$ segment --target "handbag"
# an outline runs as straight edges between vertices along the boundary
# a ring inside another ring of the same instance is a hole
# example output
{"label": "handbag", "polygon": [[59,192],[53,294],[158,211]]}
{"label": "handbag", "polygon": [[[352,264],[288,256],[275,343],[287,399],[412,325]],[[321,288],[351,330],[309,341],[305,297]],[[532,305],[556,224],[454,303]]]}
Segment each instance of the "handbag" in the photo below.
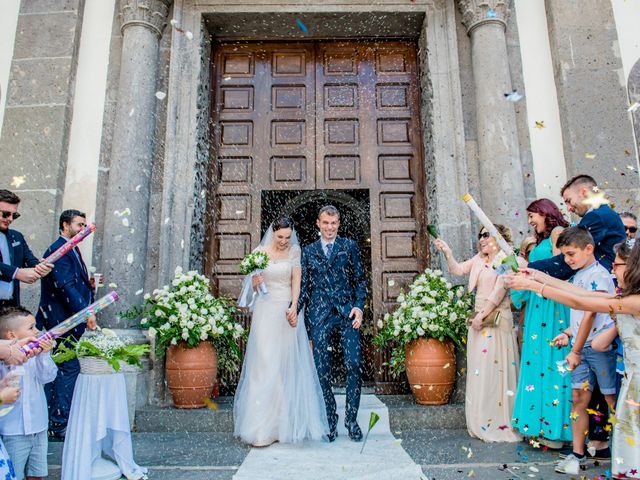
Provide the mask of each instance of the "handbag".
{"label": "handbag", "polygon": [[[499,309],[494,309],[483,319],[482,324],[482,328],[493,328],[498,326],[500,322],[501,317],[501,313]],[[470,316],[467,320],[467,325],[471,325],[473,319],[478,312],[474,312],[474,314]]]}

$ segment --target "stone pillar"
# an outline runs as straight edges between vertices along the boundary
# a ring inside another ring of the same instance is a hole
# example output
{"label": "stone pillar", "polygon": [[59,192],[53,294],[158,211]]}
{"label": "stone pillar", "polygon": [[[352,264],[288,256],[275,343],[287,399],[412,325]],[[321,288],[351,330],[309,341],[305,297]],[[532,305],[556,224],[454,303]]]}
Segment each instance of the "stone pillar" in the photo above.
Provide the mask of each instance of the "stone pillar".
{"label": "stone pillar", "polygon": [[524,222],[524,190],[514,105],[505,99],[504,93],[512,91],[505,32],[508,12],[506,0],[458,0],[463,22],[471,39],[472,47],[472,63],[475,91],[478,139],[478,151],[482,207],[494,222],[506,224],[516,231],[523,230]]}
{"label": "stone pillar", "polygon": [[[116,283],[121,299],[118,310],[123,310],[142,301],[141,291],[144,287],[150,193],[150,185],[155,143],[154,133],[155,123],[156,85],[158,74],[159,40],[167,21],[167,16],[172,0],[121,0],[120,7],[121,29],[123,37],[120,76],[111,155],[111,164],[107,191],[102,258],[106,283]],[[128,327],[114,319],[112,311],[110,317],[102,319],[113,326]]]}

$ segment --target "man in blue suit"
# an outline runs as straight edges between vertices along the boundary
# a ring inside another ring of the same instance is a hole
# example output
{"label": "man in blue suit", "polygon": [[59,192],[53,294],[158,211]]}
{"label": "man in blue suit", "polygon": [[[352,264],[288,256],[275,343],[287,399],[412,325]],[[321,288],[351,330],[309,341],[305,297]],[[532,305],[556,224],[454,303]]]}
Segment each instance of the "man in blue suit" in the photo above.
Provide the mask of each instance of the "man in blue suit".
{"label": "man in blue suit", "polygon": [[[622,242],[626,240],[625,228],[618,214],[606,204],[598,205],[597,197],[599,193],[596,181],[588,175],[578,175],[567,182],[561,189],[561,194],[569,211],[582,218],[577,226],[586,228],[591,234],[595,242],[595,259],[610,272],[615,255],[613,248],[615,244]],[[543,271],[554,277],[565,280],[571,277],[574,273],[564,260],[562,254],[551,258],[530,263],[529,267],[538,270]]]}
{"label": "man in blue suit", "polygon": [[[36,317],[38,327],[47,331],[92,303],[94,299],[94,290],[89,277],[87,268],[77,246],[56,262],[51,275],[42,281],[40,305]],[[58,365],[58,374],[55,380],[44,386],[48,402],[50,439],[55,440],[62,440],[65,434],[75,382],[81,369],[77,358]],[[61,236],[45,251],[45,258],[86,227],[86,215],[78,210],[64,210],[60,216],[59,225]],[[79,339],[85,331],[84,323],[59,338],[59,342],[71,338]],[[95,316],[88,318],[86,328],[96,329]]]}
{"label": "man in blue suit", "polygon": [[9,228],[13,221],[20,217],[18,210],[21,199],[15,193],[2,189],[0,193],[0,306],[20,306],[20,282],[31,284],[45,276],[51,271],[51,267],[39,261],[32,253],[23,235],[19,232]]}
{"label": "man in blue suit", "polygon": [[[626,234],[624,225],[618,214],[607,205],[598,200],[598,196],[603,194],[598,190],[596,181],[588,175],[578,175],[567,182],[561,189],[561,194],[569,211],[582,218],[578,225],[584,228],[590,232],[595,241],[595,257],[598,262],[610,271],[615,257],[613,246],[626,240]],[[595,454],[588,453],[589,458],[598,459],[608,459],[612,457],[608,444],[608,434],[605,427],[608,421],[608,410],[604,398],[596,385],[588,408],[604,412],[602,416],[589,416],[589,434],[590,446],[595,448]],[[554,277],[565,280],[573,276],[574,272],[564,261],[562,254],[551,258],[529,263],[529,267],[538,270],[543,271]],[[572,449],[560,452],[561,456],[572,453]]]}
{"label": "man in blue suit", "polygon": [[367,293],[367,284],[357,244],[352,240],[336,236],[341,221],[338,210],[332,206],[325,206],[320,210],[317,223],[322,238],[304,249],[302,259],[302,280],[301,293],[298,310],[305,308],[305,322],[312,341],[314,358],[325,402],[330,429],[329,440],[334,441],[337,436],[338,416],[336,412],[336,403],[331,384],[331,361],[330,340],[334,332],[339,336],[344,355],[344,365],[347,373],[345,425],[352,441],[362,440],[362,432],[357,422],[357,414],[360,402],[362,361],[359,329],[362,325],[364,305]]}

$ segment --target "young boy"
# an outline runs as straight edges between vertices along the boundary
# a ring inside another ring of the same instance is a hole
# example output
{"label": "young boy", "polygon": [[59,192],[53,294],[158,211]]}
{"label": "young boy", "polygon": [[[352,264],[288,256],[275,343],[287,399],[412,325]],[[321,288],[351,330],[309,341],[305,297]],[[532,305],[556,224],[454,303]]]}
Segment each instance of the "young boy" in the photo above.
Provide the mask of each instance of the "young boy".
{"label": "young boy", "polygon": [[[609,314],[588,312],[570,309],[570,326],[553,340],[556,345],[568,345],[571,340],[571,352],[566,356],[567,369],[571,371],[573,408],[571,414],[573,453],[559,462],[555,469],[555,472],[579,475],[580,467],[586,465],[585,450],[585,440],[589,425],[587,409],[596,380],[610,408],[615,406],[616,380],[616,360],[615,351],[610,348],[605,351],[596,351],[591,346],[591,342],[597,334],[611,327],[613,322]],[[594,254],[595,243],[591,235],[585,228],[572,227],[564,230],[557,239],[557,245],[564,257],[566,263],[574,270],[578,270],[570,281],[576,286],[587,290],[614,293],[615,289],[610,273],[596,261]]]}
{"label": "young boy", "polygon": [[[48,473],[47,464],[47,454],[48,444],[47,439],[48,415],[46,399],[43,385],[54,380],[57,374],[57,368],[49,353],[53,345],[53,340],[40,341],[41,353],[25,362],[23,366],[24,371],[21,381],[21,396],[16,401],[12,410],[0,419],[0,433],[6,449],[13,463],[17,480],[34,480],[46,477]],[[0,339],[17,340],[37,336],[36,321],[33,315],[27,310],[21,307],[9,307],[0,311]],[[9,371],[6,366],[0,365],[0,372],[4,377]]]}

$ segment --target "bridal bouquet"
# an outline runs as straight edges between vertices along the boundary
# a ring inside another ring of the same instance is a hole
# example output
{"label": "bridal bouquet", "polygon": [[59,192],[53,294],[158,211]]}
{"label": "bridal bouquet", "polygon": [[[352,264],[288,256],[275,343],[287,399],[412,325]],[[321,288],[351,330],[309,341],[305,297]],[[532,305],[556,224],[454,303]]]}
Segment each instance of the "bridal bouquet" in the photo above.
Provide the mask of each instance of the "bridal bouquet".
{"label": "bridal bouquet", "polygon": [[[269,263],[269,259],[266,252],[256,251],[249,254],[241,261],[239,270],[242,275],[256,275],[266,269]],[[265,296],[269,293],[265,284],[261,283],[258,288],[260,293]]]}
{"label": "bridal bouquet", "polygon": [[467,329],[466,320],[473,310],[473,296],[464,290],[464,286],[460,285],[455,286],[443,277],[441,270],[426,269],[421,275],[417,276],[406,293],[402,292],[397,299],[399,306],[394,312],[385,314],[384,319],[377,322],[378,332],[373,342],[381,348],[391,342],[393,347],[390,360],[391,371],[396,375],[405,370],[405,346],[410,342],[419,338],[433,338],[442,341],[450,338],[459,348],[464,348]]}
{"label": "bridal bouquet", "polygon": [[144,317],[141,322],[155,338],[157,343],[157,353],[162,356],[169,345],[176,345],[180,342],[185,342],[188,347],[195,347],[202,341],[212,341],[220,349],[232,351],[239,361],[240,351],[236,341],[245,335],[244,327],[233,318],[235,310],[230,299],[214,297],[210,292],[210,282],[208,278],[195,271],[184,272],[182,268],[178,267],[171,285],[154,290],[152,294],[145,294]]}

